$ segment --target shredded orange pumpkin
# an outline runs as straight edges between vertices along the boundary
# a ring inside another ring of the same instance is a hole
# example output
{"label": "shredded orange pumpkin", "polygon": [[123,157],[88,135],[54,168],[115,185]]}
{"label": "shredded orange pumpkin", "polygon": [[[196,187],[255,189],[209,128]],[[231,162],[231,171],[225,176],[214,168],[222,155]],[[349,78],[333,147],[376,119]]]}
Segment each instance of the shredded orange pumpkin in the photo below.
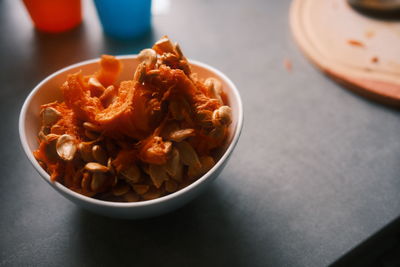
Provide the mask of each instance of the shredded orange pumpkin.
{"label": "shredded orange pumpkin", "polygon": [[64,102],[54,102],[41,106],[42,124],[39,134],[39,147],[33,154],[44,169],[50,174],[52,181],[57,181],[69,188],[84,195],[112,201],[140,201],[152,199],[174,192],[186,186],[208,171],[216,161],[215,151],[224,144],[231,121],[231,111],[226,102],[226,96],[219,81],[215,79],[200,79],[191,73],[190,65],[178,46],[171,43],[165,35],[150,49],[143,50],[139,55],[141,62],[131,80],[117,82],[122,68],[121,62],[113,56],[105,55],[101,57],[99,71],[91,75],[84,75],[80,72],[70,74],[61,88],[64,98]]}

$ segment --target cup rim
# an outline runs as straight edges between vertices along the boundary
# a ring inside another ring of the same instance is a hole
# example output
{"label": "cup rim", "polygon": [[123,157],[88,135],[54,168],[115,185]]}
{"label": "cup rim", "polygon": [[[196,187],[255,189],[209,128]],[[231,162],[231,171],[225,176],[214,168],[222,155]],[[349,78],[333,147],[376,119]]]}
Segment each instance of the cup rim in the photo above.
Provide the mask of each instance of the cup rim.
{"label": "cup rim", "polygon": [[[30,149],[26,138],[25,125],[27,110],[32,99],[44,84],[58,75],[76,67],[98,62],[100,58],[96,58],[83,61],[70,65],[59,70],[48,76],[35,86],[26,98],[21,109],[19,117],[19,137],[24,151],[30,162],[39,173],[43,179],[56,189],[61,191],[66,194],[78,199],[84,202],[88,202],[93,205],[112,207],[125,208],[141,207],[146,206],[153,205],[168,201],[186,193],[187,193],[210,178],[211,174],[215,172],[228,158],[237,144],[242,130],[244,117],[243,112],[243,104],[238,90],[233,82],[223,73],[217,69],[204,63],[194,60],[189,59],[190,64],[196,65],[202,68],[207,69],[221,77],[222,77],[231,89],[233,94],[237,101],[238,117],[235,131],[232,139],[224,153],[218,161],[209,171],[194,182],[187,186],[175,192],[159,198],[137,202],[116,202],[101,200],[82,195],[70,189],[58,182],[52,182],[48,173],[42,168],[34,157],[32,152]],[[138,55],[121,55],[115,57],[119,59],[135,59]]]}

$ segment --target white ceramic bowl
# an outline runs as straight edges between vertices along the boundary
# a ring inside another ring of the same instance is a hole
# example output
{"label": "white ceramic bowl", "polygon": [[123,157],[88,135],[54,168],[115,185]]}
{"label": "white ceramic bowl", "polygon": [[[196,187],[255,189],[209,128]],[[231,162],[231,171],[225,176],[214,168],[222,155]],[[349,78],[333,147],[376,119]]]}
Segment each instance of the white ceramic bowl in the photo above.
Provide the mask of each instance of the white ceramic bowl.
{"label": "white ceramic bowl", "polygon": [[[228,100],[233,112],[233,122],[230,127],[227,146],[222,156],[213,168],[195,182],[184,188],[174,193],[157,199],[141,202],[125,203],[104,201],[84,196],[70,190],[58,182],[51,182],[48,174],[43,170],[34,157],[32,151],[38,148],[37,136],[40,125],[40,118],[39,114],[41,105],[47,103],[57,100],[62,100],[62,95],[59,88],[66,79],[68,74],[82,70],[83,74],[91,74],[99,69],[99,59],[94,59],[75,64],[60,70],[46,78],[36,86],[28,96],[23,105],[19,119],[19,132],[22,146],[27,156],[33,165],[45,181],[61,194],[68,199],[79,206],[96,213],[111,217],[126,218],[134,219],[155,216],[171,211],[185,204],[197,196],[220,174],[237,143],[241,132],[243,121],[243,111],[242,104],[238,90],[231,80],[219,71],[203,63],[194,61],[190,61],[193,72],[198,73],[198,76],[203,78],[212,77],[218,78],[222,83],[223,89],[227,95]],[[123,62],[123,70],[121,74],[121,80],[125,80],[132,79],[133,74],[138,62],[135,55],[117,57]]]}

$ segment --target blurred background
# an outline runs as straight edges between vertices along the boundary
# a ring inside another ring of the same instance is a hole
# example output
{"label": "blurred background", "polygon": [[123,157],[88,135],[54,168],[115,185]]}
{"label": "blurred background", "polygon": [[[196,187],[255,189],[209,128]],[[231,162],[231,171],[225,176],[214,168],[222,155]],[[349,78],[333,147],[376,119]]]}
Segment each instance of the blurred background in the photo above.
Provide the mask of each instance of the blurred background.
{"label": "blurred background", "polygon": [[[289,26],[290,0],[261,0],[239,1],[153,0],[150,27],[134,37],[117,37],[105,33],[94,1],[82,0],[82,22],[71,29],[60,33],[47,33],[36,29],[22,0],[0,0],[0,85],[0,112],[3,116],[0,137],[1,154],[0,205],[0,266],[113,266],[117,265],[164,266],[399,266],[400,164],[399,111],[365,99],[347,90],[324,75],[307,60],[296,45]],[[116,220],[95,215],[80,209],[58,195],[40,178],[23,154],[18,136],[18,118],[24,99],[39,82],[52,73],[68,65],[107,54],[116,55],[134,54],[150,46],[164,34],[179,44],[188,57],[208,64],[224,72],[235,83],[241,94],[245,111],[245,124],[239,144],[225,170],[206,193],[185,207],[161,217],[137,221]],[[333,5],[340,0],[326,0]]]}

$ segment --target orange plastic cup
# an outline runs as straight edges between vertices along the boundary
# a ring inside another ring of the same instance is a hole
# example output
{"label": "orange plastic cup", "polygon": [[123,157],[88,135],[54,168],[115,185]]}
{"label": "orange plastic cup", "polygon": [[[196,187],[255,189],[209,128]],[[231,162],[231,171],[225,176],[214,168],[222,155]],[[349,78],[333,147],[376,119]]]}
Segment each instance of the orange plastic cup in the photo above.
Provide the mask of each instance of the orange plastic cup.
{"label": "orange plastic cup", "polygon": [[54,33],[66,31],[75,27],[79,25],[82,21],[81,0],[23,0],[24,3],[36,28],[41,31]]}

